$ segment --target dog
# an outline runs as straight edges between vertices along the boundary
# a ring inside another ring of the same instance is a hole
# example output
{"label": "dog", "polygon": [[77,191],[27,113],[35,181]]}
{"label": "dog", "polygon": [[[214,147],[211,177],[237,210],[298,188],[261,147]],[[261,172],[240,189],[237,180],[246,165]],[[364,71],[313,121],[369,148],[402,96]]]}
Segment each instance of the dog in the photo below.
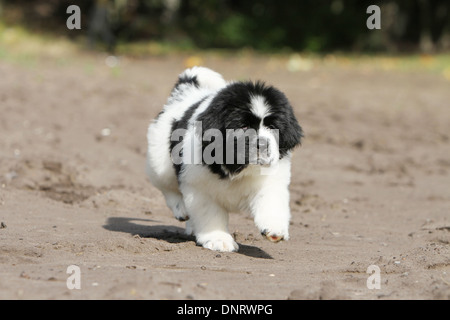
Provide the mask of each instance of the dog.
{"label": "dog", "polygon": [[146,169],[151,183],[163,193],[167,205],[179,221],[186,221],[186,233],[195,236],[197,244],[212,250],[227,252],[238,251],[238,245],[228,230],[228,213],[233,212],[245,212],[251,215],[257,228],[263,236],[273,242],[289,239],[289,224],[290,220],[289,191],[292,151],[301,144],[303,132],[285,95],[279,90],[262,82],[242,81],[226,82],[220,74],[206,67],[193,67],[181,73],[163,109],[149,126],[147,134],[148,146]]}

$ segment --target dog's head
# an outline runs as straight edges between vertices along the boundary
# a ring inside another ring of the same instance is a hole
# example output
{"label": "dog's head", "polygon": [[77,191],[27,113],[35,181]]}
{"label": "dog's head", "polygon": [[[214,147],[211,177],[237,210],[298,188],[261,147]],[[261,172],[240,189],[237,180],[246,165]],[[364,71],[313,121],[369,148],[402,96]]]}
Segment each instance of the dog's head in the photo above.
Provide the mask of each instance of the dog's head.
{"label": "dog's head", "polygon": [[264,166],[270,166],[276,164],[279,160],[288,155],[293,148],[300,144],[303,133],[290,104],[285,95],[277,89],[260,82],[237,82],[229,85],[220,91],[214,98],[207,109],[197,119],[201,124],[203,138],[202,147],[203,155],[210,155],[213,161],[208,164],[212,171],[224,177],[236,175],[249,166],[255,165]]}

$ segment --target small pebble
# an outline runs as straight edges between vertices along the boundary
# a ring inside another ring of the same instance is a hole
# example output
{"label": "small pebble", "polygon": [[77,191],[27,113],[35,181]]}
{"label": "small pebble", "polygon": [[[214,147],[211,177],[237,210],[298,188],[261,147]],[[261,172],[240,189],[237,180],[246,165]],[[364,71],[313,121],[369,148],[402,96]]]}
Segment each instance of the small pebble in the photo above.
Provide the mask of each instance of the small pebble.
{"label": "small pebble", "polygon": [[112,135],[111,134],[111,129],[109,128],[105,128],[101,130],[101,135],[105,137],[108,136]]}

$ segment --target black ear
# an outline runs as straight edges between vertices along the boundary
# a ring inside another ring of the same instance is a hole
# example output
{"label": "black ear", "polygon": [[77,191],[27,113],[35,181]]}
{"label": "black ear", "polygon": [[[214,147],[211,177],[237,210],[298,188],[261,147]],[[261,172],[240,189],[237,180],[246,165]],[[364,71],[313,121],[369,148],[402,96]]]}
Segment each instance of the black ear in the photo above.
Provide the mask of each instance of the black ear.
{"label": "black ear", "polygon": [[283,92],[272,86],[268,86],[263,93],[263,94],[271,108],[271,114],[269,117],[268,123],[272,122],[272,125],[279,130],[279,141],[280,155],[285,155],[290,150],[301,144],[301,140],[303,136],[303,131],[296,118],[292,107],[289,101]]}
{"label": "black ear", "polygon": [[271,122],[273,122],[274,127],[279,129],[279,149],[281,157],[287,154],[292,149],[301,144],[301,140],[303,137],[303,131],[296,118],[292,107],[286,96],[280,91],[270,86],[269,93],[266,97],[267,100],[271,106],[272,115],[269,116]]}
{"label": "black ear", "polygon": [[299,124],[298,120],[296,119],[295,115],[291,106],[289,104],[289,108],[290,114],[288,118],[289,120],[289,124],[286,129],[285,138],[286,147],[289,149],[292,149],[301,144],[301,140],[303,137],[303,130]]}
{"label": "black ear", "polygon": [[301,127],[298,123],[293,114],[288,120],[286,126],[283,127],[283,129],[280,129],[279,138],[279,146],[280,156],[286,155],[289,151],[293,149],[297,146],[301,144],[301,140],[303,137],[303,131]]}

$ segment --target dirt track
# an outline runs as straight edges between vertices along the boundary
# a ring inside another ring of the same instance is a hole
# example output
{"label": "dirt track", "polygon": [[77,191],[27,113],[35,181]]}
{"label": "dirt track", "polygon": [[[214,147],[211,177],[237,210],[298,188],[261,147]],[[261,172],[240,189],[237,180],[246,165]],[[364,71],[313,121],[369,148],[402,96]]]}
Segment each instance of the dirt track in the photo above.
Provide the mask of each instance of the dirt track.
{"label": "dirt track", "polygon": [[[0,299],[336,299],[450,299],[450,82],[440,75],[316,65],[311,71],[289,73],[283,59],[205,56],[203,64],[223,74],[226,79],[262,79],[284,91],[291,101],[306,135],[303,145],[294,153],[291,192],[291,241],[274,244],[262,239],[249,216],[231,214],[230,228],[241,248],[238,253],[217,253],[196,246],[193,239],[183,235],[183,224],[173,219],[160,193],[150,185],[144,173],[147,124],[160,110],[177,76],[185,67],[185,57],[154,58],[143,60],[122,59],[119,69],[109,69],[104,63],[104,56],[81,56],[78,62],[62,63],[44,60],[32,68],[0,60],[0,223]],[[69,290],[66,286],[68,265],[79,265],[81,272],[81,290]],[[381,271],[381,289],[369,290],[366,285],[369,265],[378,265]]]}

